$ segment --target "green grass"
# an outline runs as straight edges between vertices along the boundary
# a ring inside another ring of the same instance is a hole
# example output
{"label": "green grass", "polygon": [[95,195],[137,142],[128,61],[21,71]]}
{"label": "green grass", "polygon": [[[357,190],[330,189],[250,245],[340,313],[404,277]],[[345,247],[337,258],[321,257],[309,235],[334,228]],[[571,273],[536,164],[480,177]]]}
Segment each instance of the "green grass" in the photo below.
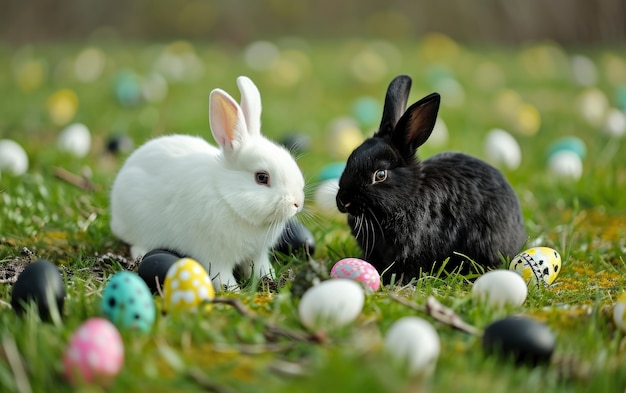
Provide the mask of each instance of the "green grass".
{"label": "green grass", "polygon": [[[102,76],[94,82],[80,82],[73,73],[73,62],[84,46],[76,44],[41,45],[15,50],[0,46],[0,87],[4,94],[0,119],[0,137],[17,140],[29,152],[30,170],[19,178],[3,173],[0,182],[0,262],[4,272],[26,261],[23,247],[59,265],[67,282],[66,306],[61,324],[41,323],[33,313],[19,319],[6,303],[10,303],[11,283],[0,284],[0,391],[73,391],[63,377],[60,359],[72,331],[87,318],[99,315],[99,301],[106,278],[118,270],[137,267],[124,261],[129,249],[110,233],[107,192],[124,157],[107,155],[103,146],[112,133],[127,133],[139,144],[156,135],[174,132],[200,134],[211,140],[206,114],[209,90],[220,86],[237,97],[235,78],[245,73],[257,83],[263,96],[263,131],[275,140],[295,131],[311,137],[311,147],[298,161],[313,190],[321,167],[344,158],[328,154],[328,125],[335,117],[351,115],[355,100],[365,95],[381,100],[388,82],[399,72],[413,76],[413,102],[436,88],[438,75],[450,73],[464,86],[465,100],[461,106],[448,106],[445,91],[440,115],[449,128],[450,140],[443,146],[424,145],[420,152],[424,158],[443,150],[460,150],[484,158],[482,141],[489,128],[502,127],[517,137],[524,156],[520,169],[504,171],[521,199],[531,243],[557,248],[563,258],[563,270],[554,287],[533,289],[523,307],[498,311],[475,303],[470,297],[471,283],[461,276],[441,277],[425,275],[412,286],[387,288],[368,296],[362,314],[351,326],[329,332],[321,344],[267,335],[266,323],[305,333],[297,318],[297,299],[291,298],[288,284],[276,293],[251,285],[235,296],[259,316],[254,321],[226,305],[216,305],[211,312],[179,320],[161,315],[149,335],[124,331],[125,367],[108,391],[244,391],[248,392],[333,391],[401,392],[426,390],[463,392],[590,391],[623,391],[626,386],[623,334],[613,325],[610,306],[625,288],[626,210],[626,151],[621,140],[612,140],[582,118],[576,101],[585,88],[573,82],[568,59],[573,53],[584,53],[598,65],[597,88],[606,94],[612,107],[619,106],[618,87],[626,84],[626,59],[622,48],[586,48],[567,51],[553,46],[539,45],[526,48],[479,48],[433,45],[431,41],[403,43],[391,49],[360,40],[329,42],[282,41],[283,57],[280,67],[258,71],[245,65],[242,49],[198,42],[194,50],[204,72],[192,81],[170,81],[168,95],[163,101],[126,107],[117,103],[112,88],[117,73],[125,68],[146,76],[167,44],[94,42],[108,57]],[[389,298],[394,292],[422,305],[430,294],[479,329],[506,315],[524,313],[543,319],[558,336],[557,351],[554,363],[536,368],[521,367],[484,354],[479,339],[432,320],[441,338],[442,350],[435,374],[427,381],[416,381],[395,368],[381,349],[381,338],[392,323],[404,315],[422,315]],[[53,122],[46,109],[47,98],[63,87],[76,91],[80,105],[72,120],[88,124],[94,138],[92,151],[85,159],[74,158],[56,149],[56,137],[63,126]],[[338,259],[360,253],[342,217],[317,214],[312,199],[303,220],[318,241],[315,259],[330,267]],[[547,172],[545,154],[551,141],[572,134],[588,145],[583,177],[577,181],[557,181]],[[518,124],[498,108],[503,89],[512,89],[541,113],[541,127],[533,136],[518,133]],[[31,91],[21,90],[15,78],[22,65],[30,61],[40,64],[45,74],[41,84]],[[85,191],[55,176],[58,167],[79,175],[87,166],[95,192]],[[281,256],[277,262],[278,273],[298,272],[305,261]],[[369,82],[358,79],[353,69],[359,66],[378,78]],[[480,79],[476,70],[490,63],[489,79]],[[356,66],[352,60],[365,50],[367,54]],[[367,134],[375,124],[360,124]]]}

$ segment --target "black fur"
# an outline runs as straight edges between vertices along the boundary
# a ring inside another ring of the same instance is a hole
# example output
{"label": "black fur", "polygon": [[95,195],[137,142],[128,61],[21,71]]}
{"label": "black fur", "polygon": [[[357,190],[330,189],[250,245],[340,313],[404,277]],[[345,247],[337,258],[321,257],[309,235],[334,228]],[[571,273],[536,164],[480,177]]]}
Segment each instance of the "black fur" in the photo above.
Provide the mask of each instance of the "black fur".
{"label": "black fur", "polygon": [[[348,214],[348,222],[356,239],[363,250],[363,258],[374,265],[379,272],[389,269],[383,277],[388,281],[392,274],[407,281],[423,272],[433,272],[446,258],[451,257],[445,269],[450,272],[467,259],[458,254],[467,256],[485,268],[502,266],[501,256],[512,257],[518,253],[527,238],[518,199],[503,175],[495,168],[482,161],[461,153],[441,153],[422,162],[416,156],[416,149],[428,139],[435,124],[440,98],[436,92],[415,103],[404,112],[410,86],[410,77],[400,75],[389,85],[380,130],[352,152],[339,182],[337,205],[340,211]],[[376,172],[385,171],[386,179],[374,183]],[[467,272],[470,265],[466,262],[462,271]]]}

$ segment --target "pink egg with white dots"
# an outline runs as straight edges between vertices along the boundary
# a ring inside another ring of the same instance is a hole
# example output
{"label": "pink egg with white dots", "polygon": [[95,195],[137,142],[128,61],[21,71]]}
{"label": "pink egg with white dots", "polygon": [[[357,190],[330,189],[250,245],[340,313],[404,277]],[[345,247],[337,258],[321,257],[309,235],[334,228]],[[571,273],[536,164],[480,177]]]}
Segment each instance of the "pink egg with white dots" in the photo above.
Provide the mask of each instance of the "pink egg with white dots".
{"label": "pink egg with white dots", "polygon": [[65,376],[70,382],[83,383],[106,383],[120,372],[124,359],[124,349],[121,335],[113,324],[105,318],[96,317],[87,320],[76,330],[70,339],[63,358]]}
{"label": "pink egg with white dots", "polygon": [[341,278],[350,279],[361,283],[375,292],[380,286],[380,275],[374,266],[363,260],[356,258],[344,258],[336,263],[332,268],[330,274],[334,278]]}

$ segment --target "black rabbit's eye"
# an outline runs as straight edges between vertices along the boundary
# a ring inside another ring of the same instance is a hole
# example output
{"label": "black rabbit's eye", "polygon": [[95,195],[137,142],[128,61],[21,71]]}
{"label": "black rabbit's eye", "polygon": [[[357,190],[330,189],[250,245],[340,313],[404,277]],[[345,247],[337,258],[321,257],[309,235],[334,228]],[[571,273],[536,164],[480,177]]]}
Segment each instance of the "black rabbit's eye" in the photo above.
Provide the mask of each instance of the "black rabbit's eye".
{"label": "black rabbit's eye", "polygon": [[255,180],[257,184],[270,186],[270,176],[268,172],[264,171],[259,171],[255,173]]}
{"label": "black rabbit's eye", "polygon": [[373,181],[375,183],[381,182],[386,180],[387,176],[387,171],[385,170],[378,170],[374,172]]}

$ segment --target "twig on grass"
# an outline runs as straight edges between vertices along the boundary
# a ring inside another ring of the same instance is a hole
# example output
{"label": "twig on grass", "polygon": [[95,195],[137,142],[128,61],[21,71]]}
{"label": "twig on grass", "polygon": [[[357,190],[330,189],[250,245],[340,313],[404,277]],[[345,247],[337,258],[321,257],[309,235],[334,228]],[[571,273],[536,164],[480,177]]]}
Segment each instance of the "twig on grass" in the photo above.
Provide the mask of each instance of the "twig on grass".
{"label": "twig on grass", "polygon": [[421,306],[395,294],[389,294],[390,298],[395,301],[414,310],[424,313],[432,317],[436,320],[442,323],[453,327],[454,328],[473,335],[481,335],[482,331],[478,328],[465,322],[451,309],[443,305],[437,300],[433,296],[429,296],[425,305]]}
{"label": "twig on grass", "polygon": [[318,333],[307,333],[300,331],[293,330],[280,327],[261,318],[244,305],[242,302],[237,299],[229,298],[214,298],[209,302],[216,304],[226,304],[231,306],[243,316],[253,321],[261,323],[269,334],[286,337],[293,340],[306,342],[321,343],[325,341],[326,337]]}
{"label": "twig on grass", "polygon": [[55,167],[53,170],[54,176],[84,190],[91,191],[95,191],[96,189],[95,185],[87,178],[84,176],[77,175],[68,171],[63,168]]}

